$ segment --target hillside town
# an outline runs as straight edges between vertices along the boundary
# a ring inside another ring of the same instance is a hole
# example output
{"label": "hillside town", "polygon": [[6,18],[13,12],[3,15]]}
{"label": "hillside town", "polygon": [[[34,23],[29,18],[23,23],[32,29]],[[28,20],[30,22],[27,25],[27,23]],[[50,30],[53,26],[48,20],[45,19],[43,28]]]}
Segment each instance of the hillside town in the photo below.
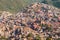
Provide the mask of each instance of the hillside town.
{"label": "hillside town", "polygon": [[15,14],[13,14],[9,12],[3,11],[0,16],[0,39],[3,40],[60,40],[60,9],[57,8],[53,6],[41,3],[31,3],[33,4],[29,5],[21,10],[21,11]]}

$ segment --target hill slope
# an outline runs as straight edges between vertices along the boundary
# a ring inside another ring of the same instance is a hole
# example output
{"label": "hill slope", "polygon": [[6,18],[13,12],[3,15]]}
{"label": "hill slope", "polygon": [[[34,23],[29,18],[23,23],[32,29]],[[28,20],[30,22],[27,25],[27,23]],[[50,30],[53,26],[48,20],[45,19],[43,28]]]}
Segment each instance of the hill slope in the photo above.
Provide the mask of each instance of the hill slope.
{"label": "hill slope", "polygon": [[59,0],[55,1],[57,0],[0,0],[0,11],[4,11],[5,9],[5,11],[16,12],[20,11],[23,7],[25,7],[30,4],[36,2],[41,2],[46,3],[47,1],[47,4],[53,5],[59,8],[60,8],[60,4],[59,6],[60,2]]}
{"label": "hill slope", "polygon": [[[0,0],[0,10],[4,10],[12,12],[17,12],[18,11],[27,5],[33,3],[31,2],[36,2],[36,0]],[[40,3],[40,0],[39,1]]]}

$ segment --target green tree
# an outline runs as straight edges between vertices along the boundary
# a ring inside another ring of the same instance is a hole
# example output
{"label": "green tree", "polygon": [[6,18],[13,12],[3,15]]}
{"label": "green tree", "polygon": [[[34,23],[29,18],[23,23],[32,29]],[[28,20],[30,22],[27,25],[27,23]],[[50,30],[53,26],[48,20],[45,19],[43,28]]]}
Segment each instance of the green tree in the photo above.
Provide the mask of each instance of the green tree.
{"label": "green tree", "polygon": [[52,39],[48,37],[46,40],[50,40]]}
{"label": "green tree", "polygon": [[47,4],[49,3],[45,0],[44,0],[41,2]]}
{"label": "green tree", "polygon": [[36,40],[41,40],[40,36],[38,34],[36,37]]}
{"label": "green tree", "polygon": [[58,0],[57,2],[53,2],[53,5],[56,7],[60,8],[60,2]]}

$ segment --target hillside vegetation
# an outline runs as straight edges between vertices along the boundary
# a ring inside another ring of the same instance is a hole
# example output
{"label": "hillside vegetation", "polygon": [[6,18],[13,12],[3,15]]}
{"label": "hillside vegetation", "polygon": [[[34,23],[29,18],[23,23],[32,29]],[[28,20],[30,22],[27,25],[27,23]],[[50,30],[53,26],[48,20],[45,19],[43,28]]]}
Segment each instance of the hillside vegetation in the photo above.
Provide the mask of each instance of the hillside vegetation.
{"label": "hillside vegetation", "polygon": [[43,0],[42,3],[49,4],[54,6],[58,8],[60,8],[60,0]]}
{"label": "hillside vegetation", "polygon": [[[36,0],[0,0],[0,10],[4,10],[12,12],[17,12],[21,10],[19,9],[21,9],[29,4],[33,3],[31,2],[36,2]],[[40,0],[39,1],[40,3]]]}
{"label": "hillside vegetation", "polygon": [[0,11],[5,11],[3,10],[11,12],[16,12],[20,11],[23,7],[25,7],[30,4],[36,2],[40,2],[44,3],[51,4],[59,8],[60,8],[60,4],[59,6],[60,2],[60,0],[55,1],[57,0],[0,0]]}

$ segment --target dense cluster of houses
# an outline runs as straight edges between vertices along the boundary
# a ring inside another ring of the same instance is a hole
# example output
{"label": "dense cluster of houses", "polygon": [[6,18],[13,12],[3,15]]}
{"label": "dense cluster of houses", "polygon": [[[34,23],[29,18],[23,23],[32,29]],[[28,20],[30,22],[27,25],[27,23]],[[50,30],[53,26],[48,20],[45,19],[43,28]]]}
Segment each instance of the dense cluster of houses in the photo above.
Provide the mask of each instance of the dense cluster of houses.
{"label": "dense cluster of houses", "polygon": [[0,19],[0,38],[2,38],[3,37],[7,39],[5,40],[48,40],[46,39],[50,38],[50,40],[56,40],[60,38],[60,10],[57,8],[53,7],[53,6],[41,3],[32,3],[34,4],[29,5],[26,7],[21,10],[23,11],[21,11],[16,14],[10,14],[9,12],[5,12],[5,11],[1,14]]}

